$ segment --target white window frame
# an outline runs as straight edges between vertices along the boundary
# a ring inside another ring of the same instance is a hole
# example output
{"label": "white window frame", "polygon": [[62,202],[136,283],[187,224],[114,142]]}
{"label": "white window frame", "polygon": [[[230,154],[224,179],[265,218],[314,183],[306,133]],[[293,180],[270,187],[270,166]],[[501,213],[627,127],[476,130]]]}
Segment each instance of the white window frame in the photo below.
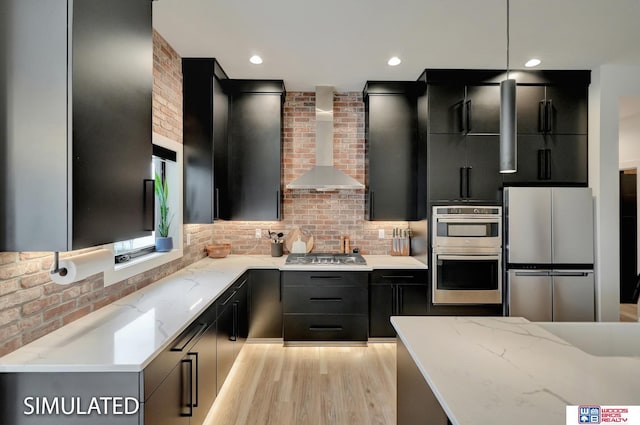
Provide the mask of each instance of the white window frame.
{"label": "white window frame", "polygon": [[[159,134],[153,132],[152,139],[153,144],[157,145],[176,152],[176,161],[178,173],[178,182],[176,190],[178,191],[178,207],[174,212],[172,227],[175,226],[178,230],[174,236],[174,249],[169,252],[154,252],[134,259],[126,263],[116,264],[104,272],[104,287],[108,286],[155,268],[182,257],[183,255],[183,217],[182,213],[183,207],[183,145]],[[110,249],[113,254],[114,250],[114,244],[103,245],[103,248]]]}

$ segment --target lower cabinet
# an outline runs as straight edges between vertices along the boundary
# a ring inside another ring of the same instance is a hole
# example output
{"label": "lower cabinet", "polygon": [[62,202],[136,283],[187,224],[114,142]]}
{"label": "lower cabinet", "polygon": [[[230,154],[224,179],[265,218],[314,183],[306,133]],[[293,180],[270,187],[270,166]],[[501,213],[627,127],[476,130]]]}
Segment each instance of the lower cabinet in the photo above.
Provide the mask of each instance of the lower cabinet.
{"label": "lower cabinet", "polygon": [[282,311],[282,296],[280,274],[279,270],[250,270],[249,293],[249,323],[248,338],[265,338],[278,339],[282,338],[282,328],[283,324]]}
{"label": "lower cabinet", "polygon": [[356,272],[318,272],[292,271],[282,273],[283,309],[283,337],[285,341],[366,341],[368,337],[368,294],[367,281],[368,273]]}
{"label": "lower cabinet", "polygon": [[369,290],[369,337],[395,337],[396,333],[390,322],[390,317],[396,315],[428,315],[428,295],[427,272],[423,270],[377,270],[371,273],[371,284]]}

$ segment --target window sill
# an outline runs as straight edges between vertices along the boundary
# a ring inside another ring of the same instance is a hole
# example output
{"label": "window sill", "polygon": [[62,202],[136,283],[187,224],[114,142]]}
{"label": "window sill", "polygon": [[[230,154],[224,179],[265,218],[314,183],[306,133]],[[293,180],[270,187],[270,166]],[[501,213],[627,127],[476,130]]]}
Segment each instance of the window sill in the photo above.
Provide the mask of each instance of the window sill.
{"label": "window sill", "polygon": [[[113,268],[104,272],[104,287],[109,286],[124,280],[153,269],[172,261],[180,258],[184,255],[181,247],[168,252],[155,252],[136,258],[125,263],[115,264]],[[108,245],[104,247],[113,249],[112,245]]]}

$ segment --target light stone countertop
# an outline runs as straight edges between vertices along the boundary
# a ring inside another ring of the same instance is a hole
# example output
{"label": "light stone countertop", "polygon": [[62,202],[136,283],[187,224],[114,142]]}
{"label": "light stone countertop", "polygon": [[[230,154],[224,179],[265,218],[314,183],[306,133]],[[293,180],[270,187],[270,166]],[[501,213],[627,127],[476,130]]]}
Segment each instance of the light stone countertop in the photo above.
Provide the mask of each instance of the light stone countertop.
{"label": "light stone countertop", "polygon": [[[598,356],[589,354],[553,334],[540,325],[515,317],[432,317],[392,317],[391,322],[453,425],[564,425],[566,421],[565,406],[586,404],[605,405],[640,405],[640,357]],[[592,323],[593,327],[612,324]]]}
{"label": "light stone countertop", "polygon": [[368,266],[284,266],[285,257],[273,257],[262,255],[231,255],[223,259],[206,258],[123,298],[24,346],[0,359],[0,372],[139,372],[176,337],[239,277],[248,269],[371,271],[378,268],[427,268],[424,264],[411,257],[365,256]]}

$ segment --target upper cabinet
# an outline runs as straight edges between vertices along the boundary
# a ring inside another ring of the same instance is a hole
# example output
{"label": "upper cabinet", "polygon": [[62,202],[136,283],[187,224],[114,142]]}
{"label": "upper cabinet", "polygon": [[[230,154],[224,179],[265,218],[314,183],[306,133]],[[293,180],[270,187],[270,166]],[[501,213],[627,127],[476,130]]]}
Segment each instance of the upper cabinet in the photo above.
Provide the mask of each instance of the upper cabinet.
{"label": "upper cabinet", "polygon": [[424,84],[417,82],[396,82],[368,81],[364,89],[366,137],[368,157],[367,182],[366,187],[367,193],[365,211],[367,220],[419,220],[426,217],[426,145],[419,131],[418,112],[419,98],[424,94]]}
{"label": "upper cabinet", "polygon": [[227,136],[229,101],[223,85],[228,78],[216,60],[212,58],[182,58],[183,70],[184,152],[184,211],[185,223],[210,223],[219,218],[229,219],[228,167]]}
{"label": "upper cabinet", "polygon": [[502,178],[499,172],[500,78],[502,73],[498,71],[426,70],[418,79],[427,85],[427,110],[423,111],[428,143],[428,199],[433,202],[467,202],[472,201],[494,203],[499,201]]}
{"label": "upper cabinet", "polygon": [[590,83],[590,71],[543,71],[541,72],[520,72],[516,73],[517,87],[516,98],[517,106],[518,156],[516,173],[504,175],[504,184],[586,185],[588,177],[588,87]]}
{"label": "upper cabinet", "polygon": [[233,220],[281,220],[281,166],[282,144],[282,105],[284,101],[285,90],[283,80],[227,80],[226,84],[229,98],[228,157],[228,183],[230,203],[230,211],[229,218]]}
{"label": "upper cabinet", "polygon": [[151,134],[151,112],[153,49],[150,0],[74,1],[3,0],[0,7],[0,24],[4,30],[3,44],[4,66],[0,67],[0,91],[2,95],[0,139],[0,156],[3,160],[0,175],[0,251],[65,251],[149,235],[154,223],[145,223],[146,208],[153,208],[150,201],[145,207],[144,200],[153,198],[153,184],[149,184],[152,151]]}

